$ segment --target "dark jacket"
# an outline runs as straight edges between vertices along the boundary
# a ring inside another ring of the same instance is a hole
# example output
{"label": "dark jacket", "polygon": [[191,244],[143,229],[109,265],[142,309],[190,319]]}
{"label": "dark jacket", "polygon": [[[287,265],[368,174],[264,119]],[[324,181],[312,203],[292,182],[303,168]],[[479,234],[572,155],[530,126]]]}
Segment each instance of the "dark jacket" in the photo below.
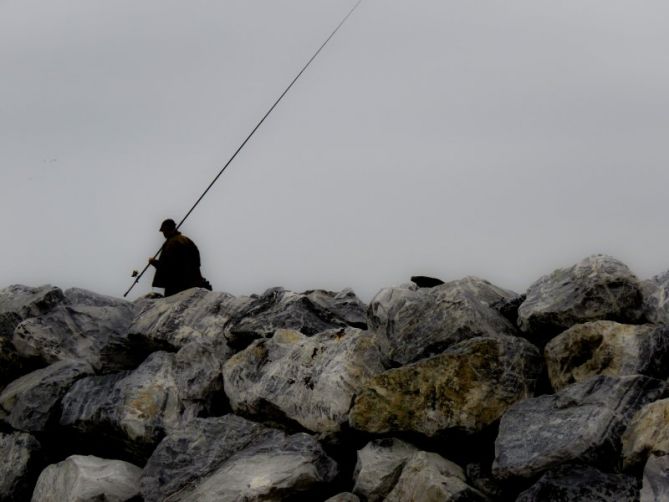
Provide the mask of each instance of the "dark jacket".
{"label": "dark jacket", "polygon": [[178,232],[165,241],[160,257],[156,264],[156,271],[152,285],[154,287],[165,288],[165,296],[169,296],[189,288],[202,286],[203,281],[200,270],[200,257],[198,247],[188,238]]}

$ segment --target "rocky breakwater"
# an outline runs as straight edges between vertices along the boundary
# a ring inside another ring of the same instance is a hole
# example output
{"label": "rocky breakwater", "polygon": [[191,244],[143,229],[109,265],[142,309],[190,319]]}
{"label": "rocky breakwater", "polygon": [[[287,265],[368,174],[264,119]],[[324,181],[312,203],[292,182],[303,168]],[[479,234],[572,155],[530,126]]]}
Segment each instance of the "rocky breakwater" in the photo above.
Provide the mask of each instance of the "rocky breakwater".
{"label": "rocky breakwater", "polygon": [[669,273],[641,282],[622,262],[599,254],[539,278],[523,296],[473,277],[448,282],[419,278],[413,283],[384,289],[366,306],[351,291],[294,293],[276,287],[259,296],[239,297],[195,288],[168,298],[144,298],[129,302],[73,288],[9,286],[0,293],[0,500],[67,501],[417,501],[602,501],[667,500],[669,492]]}

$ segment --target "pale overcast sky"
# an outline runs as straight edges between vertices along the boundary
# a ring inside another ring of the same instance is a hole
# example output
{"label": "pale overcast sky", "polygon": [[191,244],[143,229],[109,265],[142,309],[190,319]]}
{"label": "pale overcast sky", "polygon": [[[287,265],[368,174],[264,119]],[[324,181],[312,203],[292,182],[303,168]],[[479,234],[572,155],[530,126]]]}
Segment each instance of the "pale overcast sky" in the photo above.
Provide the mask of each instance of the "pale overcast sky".
{"label": "pale overcast sky", "polygon": [[[182,228],[201,248],[204,275],[220,290],[241,296],[279,285],[291,290],[352,288],[367,302],[380,288],[404,282],[413,274],[433,275],[448,280],[474,274],[521,293],[541,275],[600,251],[618,257],[643,279],[669,269],[669,237],[666,226],[666,194],[669,183],[669,3],[664,0],[459,1],[441,0],[366,0],[258,132]],[[130,271],[142,268],[163,241],[157,227],[165,216],[180,219],[281,92],[353,4],[355,0],[0,0],[0,206],[4,219],[0,288],[12,284],[76,286],[119,297],[131,285]],[[134,298],[151,290],[149,273],[129,297]]]}

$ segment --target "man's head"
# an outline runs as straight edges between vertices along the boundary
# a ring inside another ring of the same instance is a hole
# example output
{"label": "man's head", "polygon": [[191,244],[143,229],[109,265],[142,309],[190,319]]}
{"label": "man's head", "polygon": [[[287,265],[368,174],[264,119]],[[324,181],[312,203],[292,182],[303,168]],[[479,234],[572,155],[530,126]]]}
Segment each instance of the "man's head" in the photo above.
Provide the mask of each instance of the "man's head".
{"label": "man's head", "polygon": [[177,233],[175,221],[171,219],[167,219],[162,222],[159,231],[162,232],[165,238],[169,238]]}

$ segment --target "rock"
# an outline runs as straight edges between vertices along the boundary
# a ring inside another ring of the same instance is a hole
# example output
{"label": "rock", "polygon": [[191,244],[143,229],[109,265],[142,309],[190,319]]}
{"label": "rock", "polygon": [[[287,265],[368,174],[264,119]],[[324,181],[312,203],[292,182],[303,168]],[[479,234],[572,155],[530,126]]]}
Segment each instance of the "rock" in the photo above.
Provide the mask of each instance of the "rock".
{"label": "rock", "polygon": [[91,456],[84,456],[74,455],[59,463],[48,466],[40,475],[33,493],[32,502],[85,502],[94,501],[119,502],[127,501],[139,495],[139,481],[142,470],[133,464],[116,460],[109,460]]}
{"label": "rock", "polygon": [[0,388],[17,377],[31,369],[15,350],[12,339],[15,328],[25,319],[43,314],[48,312],[64,300],[64,294],[60,289],[50,286],[44,286],[37,288],[19,285],[15,285],[0,290]]}
{"label": "rock", "polygon": [[[177,354],[162,352],[153,353],[137,370],[110,375],[87,377],[79,380],[63,398],[63,408],[60,423],[85,439],[97,436],[110,438],[107,442],[112,450],[94,450],[102,454],[124,454],[134,460],[140,461],[146,458],[167,431],[180,426],[195,417],[209,406],[209,398],[215,396],[221,387],[221,366],[214,354],[201,347],[196,350],[187,345]],[[184,358],[184,352],[191,351],[199,356],[193,359]]]}
{"label": "rock", "polygon": [[368,311],[368,322],[371,329],[386,335],[391,345],[391,358],[401,364],[405,364],[440,353],[450,346],[463,340],[480,336],[517,335],[516,329],[500,312],[491,307],[504,299],[510,299],[516,297],[515,293],[497,287],[483,280],[471,276],[461,280],[449,282],[432,288],[387,288],[380,291],[370,303]]}
{"label": "rock", "polygon": [[200,288],[192,288],[168,297],[143,301],[139,312],[128,329],[132,336],[142,339],[149,346],[178,349],[190,342],[206,339],[213,343],[224,341],[223,335],[226,328],[253,301],[248,298],[237,298],[226,293],[213,292]]}
{"label": "rock", "polygon": [[61,289],[51,286],[32,287],[20,285],[14,285],[0,290],[0,337],[11,337],[14,330],[20,321],[31,317],[36,317],[47,313],[66,299]]}
{"label": "rock", "polygon": [[554,389],[558,390],[572,383],[582,381],[597,375],[620,376],[624,375],[641,374],[663,379],[669,376],[669,327],[649,325],[626,325],[611,321],[595,321],[574,326],[552,339],[545,347],[545,354],[549,378]]}
{"label": "rock", "polygon": [[355,328],[346,328],[328,331],[309,337],[296,331],[279,330],[273,338],[258,340],[243,351],[230,358],[223,367],[225,390],[233,409],[239,414],[299,423],[302,427],[315,432],[336,432],[347,420],[354,394],[373,376],[386,369],[384,339],[378,335]]}
{"label": "rock", "polygon": [[550,274],[543,277],[529,287],[526,299],[519,308],[518,326],[533,339],[543,343],[559,333],[577,324],[600,320],[610,320],[633,324],[641,319],[643,298],[640,282],[624,264],[610,256],[602,255],[594,255],[569,268],[556,270]]}
{"label": "rock", "polygon": [[602,472],[592,467],[583,465],[568,465],[555,468],[542,476],[539,481],[530,488],[519,495],[515,502],[634,502],[638,500],[639,489],[637,479],[622,474],[606,473]]}
{"label": "rock", "polygon": [[403,502],[416,500],[440,502],[473,501],[485,501],[486,497],[468,485],[463,471],[459,466],[434,453],[425,452],[421,451],[413,454],[407,461],[397,482],[392,490],[384,500],[388,502]]}
{"label": "rock", "polygon": [[393,488],[397,482],[404,466],[408,459],[419,450],[410,444],[395,438],[373,440],[357,452],[357,461],[354,474],[355,485],[352,492],[360,495],[369,502],[381,502]]}
{"label": "rock", "polygon": [[35,480],[39,472],[40,443],[31,435],[26,433],[20,433],[6,434],[0,433],[0,450],[2,454],[2,462],[0,462],[0,501],[12,502],[29,498]]}
{"label": "rock", "polygon": [[132,303],[78,289],[72,289],[65,292],[65,303],[58,305],[47,313],[24,321],[15,329],[13,340],[14,345],[21,357],[36,358],[47,364],[69,359],[80,359],[86,361],[98,372],[105,373],[136,367],[147,354],[137,352],[137,347],[133,346],[127,335],[128,328],[135,314],[135,308]]}
{"label": "rock", "polygon": [[352,493],[345,492],[336,495],[327,499],[325,502],[360,502],[360,499],[356,495]]}
{"label": "rock", "polygon": [[519,402],[510,408],[502,417],[495,446],[495,459],[491,470],[498,479],[521,478],[530,478],[559,465],[571,462],[588,463],[595,466],[612,467],[619,457],[621,436],[636,410],[662,396],[667,385],[662,381],[644,376],[630,376],[618,377],[598,376],[565,388],[553,395],[545,395]]}
{"label": "rock", "polygon": [[289,436],[280,431],[268,428],[233,415],[217,418],[195,419],[182,429],[172,431],[158,446],[145,467],[141,482],[141,490],[146,502],[171,501],[278,500],[316,489],[323,483],[332,481],[336,474],[336,465],[324,452],[316,440],[309,435],[301,433]]}
{"label": "rock", "polygon": [[641,465],[646,462],[649,455],[669,455],[669,399],[662,399],[646,405],[635,414],[624,434],[622,440],[623,450],[622,448],[623,466],[627,469]]}
{"label": "rock", "polygon": [[644,301],[644,315],[649,322],[659,324],[669,324],[669,270],[648,280],[642,282],[642,289]]}
{"label": "rock", "polygon": [[371,379],[357,395],[349,416],[349,422],[354,428],[376,434],[399,432],[417,432],[433,438],[452,429],[468,433],[479,432],[499,419],[509,407],[518,401],[532,396],[535,384],[542,366],[542,361],[538,349],[522,338],[509,336],[480,337],[464,341],[452,346],[440,355],[406,366],[387,371]]}
{"label": "rock", "polygon": [[0,395],[0,414],[5,422],[14,429],[29,432],[41,432],[54,420],[59,418],[59,404],[61,399],[77,379],[93,373],[91,366],[87,362],[73,360],[57,362],[43,369],[37,370],[22,377],[8,385]]}
{"label": "rock", "polygon": [[243,348],[255,339],[271,337],[278,329],[288,329],[298,331],[309,336],[331,329],[351,327],[366,329],[366,307],[349,288],[338,293],[321,290],[308,291],[301,294],[288,291],[281,288],[274,288],[268,290],[259,297],[254,297],[231,323],[226,334],[231,345]]}
{"label": "rock", "polygon": [[669,500],[669,456],[659,456],[651,455],[646,464],[643,475],[643,482],[640,494],[640,502],[660,502]]}

